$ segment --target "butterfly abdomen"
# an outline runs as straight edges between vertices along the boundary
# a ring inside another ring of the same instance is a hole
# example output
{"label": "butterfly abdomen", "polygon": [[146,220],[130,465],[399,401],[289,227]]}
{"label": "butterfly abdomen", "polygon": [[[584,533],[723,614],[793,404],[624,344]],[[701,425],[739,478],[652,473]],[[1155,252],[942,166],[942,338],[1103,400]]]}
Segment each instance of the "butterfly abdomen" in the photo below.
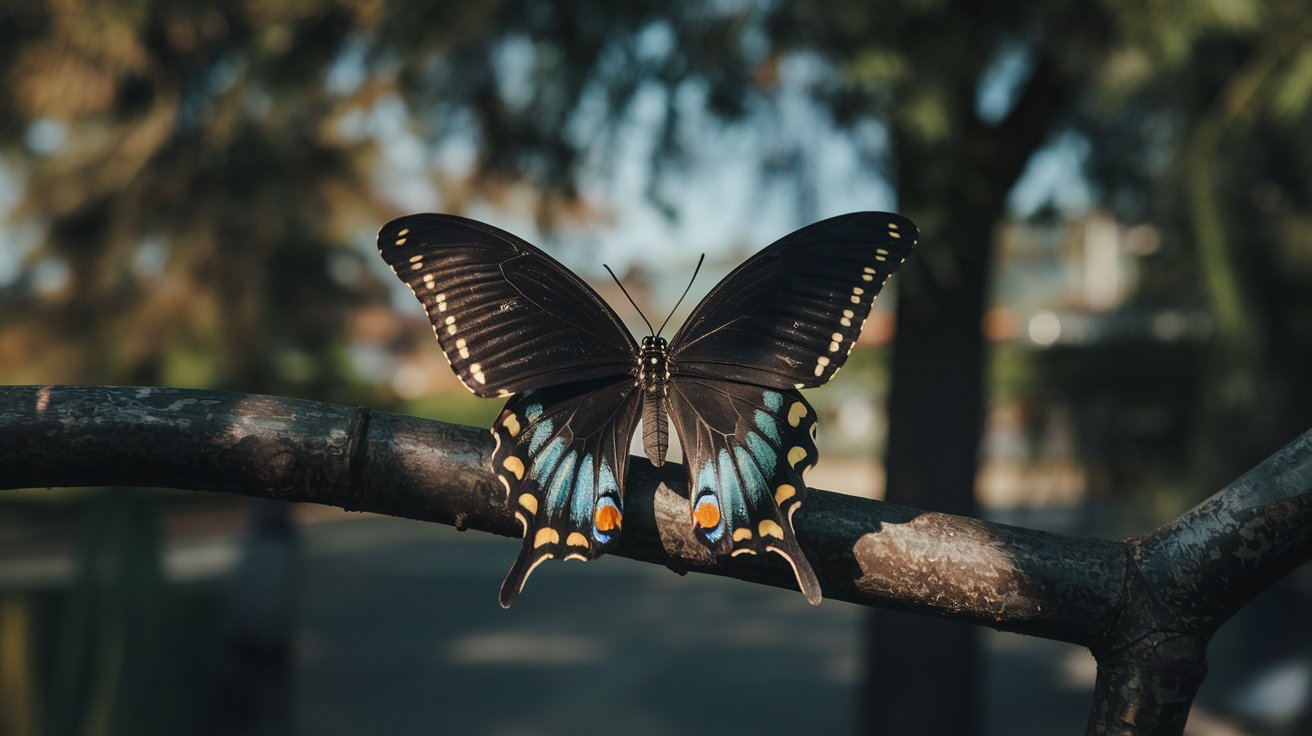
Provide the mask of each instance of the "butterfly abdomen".
{"label": "butterfly abdomen", "polygon": [[642,422],[644,451],[650,461],[657,467],[662,466],[669,447],[669,429],[665,402],[668,392],[670,373],[668,367],[667,343],[663,338],[650,336],[643,339],[635,372],[635,382],[643,398]]}

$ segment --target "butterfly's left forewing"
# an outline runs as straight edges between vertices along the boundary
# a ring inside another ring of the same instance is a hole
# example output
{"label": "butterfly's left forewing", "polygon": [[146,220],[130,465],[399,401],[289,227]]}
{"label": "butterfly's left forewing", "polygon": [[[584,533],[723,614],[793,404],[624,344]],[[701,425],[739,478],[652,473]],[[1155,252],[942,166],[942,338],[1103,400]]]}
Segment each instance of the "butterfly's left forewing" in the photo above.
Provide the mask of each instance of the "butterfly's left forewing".
{"label": "butterfly's left forewing", "polygon": [[503,607],[511,606],[535,566],[550,558],[592,560],[613,545],[619,536],[623,510],[622,490],[629,456],[628,448],[639,417],[640,405],[632,379],[557,386],[527,392],[510,399],[491,429],[497,445],[493,455],[493,468],[507,492],[508,502],[525,530],[522,549],[501,587],[500,600]]}
{"label": "butterfly's left forewing", "polygon": [[689,478],[689,492],[694,534],[720,556],[776,552],[791,564],[800,589],[812,604],[820,602],[822,592],[811,566],[798,545],[792,525],[792,516],[807,494],[802,474],[816,463],[815,412],[797,391],[771,389],[739,383],[678,376],[671,382],[669,400],[670,415],[682,446]]}
{"label": "butterfly's left forewing", "polygon": [[637,346],[616,313],[586,283],[541,250],[514,235],[483,223],[452,215],[418,214],[395,219],[379,230],[378,247],[383,258],[423,304],[440,345],[457,376],[470,391],[482,397],[504,396],[540,387],[630,374]]}

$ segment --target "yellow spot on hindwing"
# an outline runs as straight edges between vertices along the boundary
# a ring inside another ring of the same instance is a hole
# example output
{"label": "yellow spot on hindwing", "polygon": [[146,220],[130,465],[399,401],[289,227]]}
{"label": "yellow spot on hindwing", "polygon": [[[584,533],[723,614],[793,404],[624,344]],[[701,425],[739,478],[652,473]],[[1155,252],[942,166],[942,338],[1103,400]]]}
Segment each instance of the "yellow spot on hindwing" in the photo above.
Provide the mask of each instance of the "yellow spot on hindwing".
{"label": "yellow spot on hindwing", "polygon": [[807,412],[806,405],[799,401],[793,403],[790,408],[787,418],[789,425],[793,427],[798,427],[802,418],[806,416]]}
{"label": "yellow spot on hindwing", "polygon": [[766,519],[759,522],[758,529],[760,536],[765,537],[774,537],[780,539],[784,538],[782,527],[776,522],[770,519]]}
{"label": "yellow spot on hindwing", "polygon": [[752,530],[748,528],[739,528],[734,530],[732,537],[734,542],[742,541],[751,539],[753,536]]}
{"label": "yellow spot on hindwing", "polygon": [[423,262],[416,262],[411,265],[411,270],[419,270],[423,268]]}
{"label": "yellow spot on hindwing", "polygon": [[775,492],[775,498],[776,504],[782,507],[785,501],[796,495],[796,489],[793,485],[785,483],[778,486]]}
{"label": "yellow spot on hindwing", "polygon": [[517,480],[522,480],[525,468],[522,461],[517,457],[513,456],[509,456],[502,462],[505,469],[514,474]]}
{"label": "yellow spot on hindwing", "polygon": [[556,530],[548,527],[539,529],[535,535],[533,544],[534,548],[539,548],[548,544],[558,544],[560,539],[559,534]]}
{"label": "yellow spot on hindwing", "polygon": [[856,295],[852,295],[850,298],[851,303],[855,304],[859,304],[860,302],[860,297]]}
{"label": "yellow spot on hindwing", "polygon": [[586,549],[589,545],[587,538],[582,533],[575,531],[569,534],[566,541],[567,546],[581,547]]}
{"label": "yellow spot on hindwing", "polygon": [[517,436],[521,428],[517,416],[511,412],[505,418],[502,423],[512,437]]}
{"label": "yellow spot on hindwing", "polygon": [[524,493],[519,496],[518,503],[531,514],[537,515],[538,505],[537,499],[532,494]]}
{"label": "yellow spot on hindwing", "polygon": [[789,451],[787,457],[790,466],[794,467],[801,461],[807,458],[808,455],[805,449],[799,446],[794,446]]}
{"label": "yellow spot on hindwing", "polygon": [[423,255],[415,255],[408,259],[410,263],[417,263],[423,261]]}

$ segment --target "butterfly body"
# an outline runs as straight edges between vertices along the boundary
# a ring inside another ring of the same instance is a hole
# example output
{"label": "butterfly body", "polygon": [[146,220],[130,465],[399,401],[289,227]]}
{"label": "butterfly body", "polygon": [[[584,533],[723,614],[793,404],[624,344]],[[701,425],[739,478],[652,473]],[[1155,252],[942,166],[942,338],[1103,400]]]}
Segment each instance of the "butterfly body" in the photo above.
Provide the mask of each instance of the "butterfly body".
{"label": "butterfly body", "polygon": [[387,224],[378,235],[381,255],[424,305],[438,341],[461,382],[476,395],[509,397],[494,425],[492,467],[524,532],[524,543],[501,588],[501,604],[509,607],[536,566],[548,559],[593,559],[612,547],[621,534],[629,442],[642,420],[644,453],[658,467],[666,461],[671,423],[679,438],[688,472],[689,509],[693,535],[716,555],[777,553],[790,563],[800,589],[813,604],[821,600],[820,586],[793,532],[792,517],[806,497],[803,474],[816,463],[816,413],[797,390],[826,383],[847,358],[882,284],[910,252],[917,232],[909,220],[887,213],[856,213],[826,220],[789,235],[749,259],[712,290],[669,342],[655,334],[636,342],[611,308],[582,280],[534,246],[493,226],[449,215],[410,215]]}
{"label": "butterfly body", "polygon": [[644,337],[637,359],[635,386],[642,395],[643,405],[642,416],[644,452],[652,464],[658,467],[663,466],[669,445],[667,401],[670,377],[668,351],[668,343],[658,336]]}

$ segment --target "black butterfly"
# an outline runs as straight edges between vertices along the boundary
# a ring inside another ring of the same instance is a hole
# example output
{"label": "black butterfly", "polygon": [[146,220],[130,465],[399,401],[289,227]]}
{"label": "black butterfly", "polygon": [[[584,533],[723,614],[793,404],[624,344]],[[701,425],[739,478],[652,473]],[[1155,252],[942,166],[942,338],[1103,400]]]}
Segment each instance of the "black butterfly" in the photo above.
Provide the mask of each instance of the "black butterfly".
{"label": "black butterfly", "polygon": [[682,444],[688,475],[692,524],[696,537],[717,554],[775,552],[790,562],[801,590],[811,604],[821,601],[821,588],[794,535],[791,518],[807,494],[802,474],[816,463],[815,412],[797,390],[825,384],[844,363],[883,284],[909,254],[919,234],[912,222],[894,214],[868,212],[843,215],[808,226],[774,243],[735,269],[708,294],[669,343],[655,335],[636,342],[613,310],[585,282],[542,251],[510,233],[476,221],[450,215],[418,214],[395,219],[380,230],[378,244],[383,258],[423,303],[444,353],[464,386],[481,397],[511,397],[492,428],[496,443],[492,465],[524,530],[524,545],[501,588],[500,602],[508,608],[534,568],[548,558],[592,560],[613,545],[620,534],[629,443],[642,416],[644,448],[652,463],[662,465],[668,445],[668,414]]}

